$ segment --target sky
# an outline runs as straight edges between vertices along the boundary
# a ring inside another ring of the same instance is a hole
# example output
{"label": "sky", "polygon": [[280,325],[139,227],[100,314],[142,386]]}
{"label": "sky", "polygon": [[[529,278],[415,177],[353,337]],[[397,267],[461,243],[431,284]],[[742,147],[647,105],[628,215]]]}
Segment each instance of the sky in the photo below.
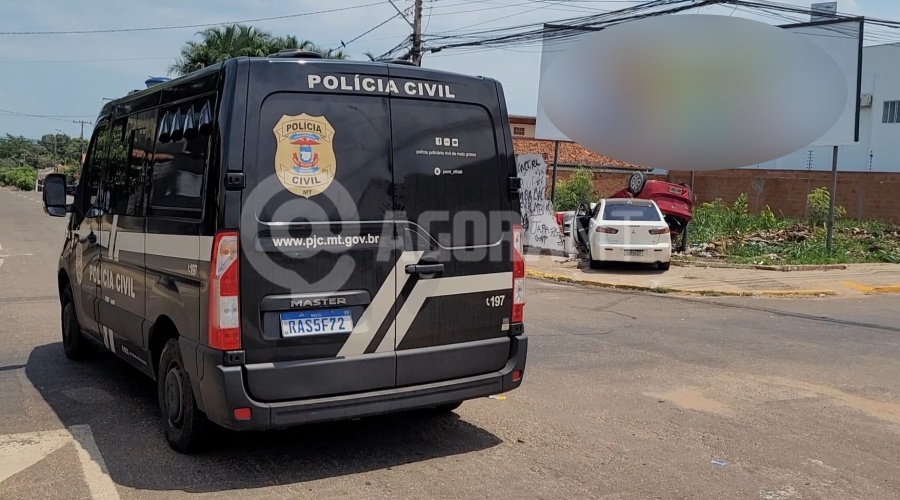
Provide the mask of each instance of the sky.
{"label": "sky", "polygon": [[[348,42],[397,14],[388,0],[30,0],[3,3],[0,7],[0,136],[7,133],[35,138],[58,131],[77,136],[82,129],[73,120],[93,121],[105,99],[119,97],[134,89],[143,88],[148,76],[164,76],[186,41],[196,39],[197,28],[115,33],[48,35],[1,34],[5,32],[102,30],[218,23],[305,13],[302,17],[249,23],[278,35],[294,35],[327,47],[339,47],[342,40]],[[472,29],[476,30],[560,20],[565,18],[624,8],[641,2],[618,0],[425,0],[425,35]],[[495,78],[502,82],[511,114],[534,115],[536,111],[541,48],[539,44],[501,49],[454,49],[424,56],[425,67]],[[411,26],[397,16],[345,47],[352,58],[365,59],[364,52],[382,54],[409,36]],[[838,10],[845,13],[900,20],[900,0],[839,0]],[[691,12],[750,17],[729,7],[719,6]],[[866,44],[893,40],[900,42],[900,36],[883,29]],[[54,120],[13,115],[8,112],[61,117]],[[809,0],[780,0],[784,3],[808,6]],[[402,9],[412,5],[412,0],[393,0]],[[318,14],[314,12],[344,8],[348,10]],[[92,126],[86,125],[84,133],[88,137]]]}

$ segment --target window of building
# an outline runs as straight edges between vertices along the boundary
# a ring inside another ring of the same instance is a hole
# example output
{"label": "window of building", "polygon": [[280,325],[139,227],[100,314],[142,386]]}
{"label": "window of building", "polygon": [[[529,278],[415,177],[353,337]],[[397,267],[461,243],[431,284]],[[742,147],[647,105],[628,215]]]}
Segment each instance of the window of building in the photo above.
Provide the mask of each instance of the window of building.
{"label": "window of building", "polygon": [[896,101],[885,101],[883,107],[883,116],[882,123],[900,123],[900,101],[894,100]]}
{"label": "window of building", "polygon": [[524,136],[525,134],[525,128],[523,127],[514,127],[513,130],[513,134],[517,136]]}

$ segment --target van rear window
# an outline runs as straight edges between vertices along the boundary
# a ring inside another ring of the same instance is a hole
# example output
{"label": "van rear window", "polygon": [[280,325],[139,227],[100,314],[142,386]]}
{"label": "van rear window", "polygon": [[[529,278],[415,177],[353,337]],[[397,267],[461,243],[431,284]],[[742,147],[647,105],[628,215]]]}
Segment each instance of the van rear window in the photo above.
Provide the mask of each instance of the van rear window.
{"label": "van rear window", "polygon": [[605,206],[603,214],[603,220],[610,221],[633,221],[640,222],[661,221],[660,216],[656,208],[652,206],[632,205],[625,205],[614,204]]}
{"label": "van rear window", "polygon": [[398,207],[410,221],[419,224],[444,246],[465,247],[493,244],[501,239],[502,229],[496,219],[504,208],[506,167],[498,153],[498,140],[492,116],[485,108],[472,104],[400,99],[392,99],[391,110],[394,169]]}

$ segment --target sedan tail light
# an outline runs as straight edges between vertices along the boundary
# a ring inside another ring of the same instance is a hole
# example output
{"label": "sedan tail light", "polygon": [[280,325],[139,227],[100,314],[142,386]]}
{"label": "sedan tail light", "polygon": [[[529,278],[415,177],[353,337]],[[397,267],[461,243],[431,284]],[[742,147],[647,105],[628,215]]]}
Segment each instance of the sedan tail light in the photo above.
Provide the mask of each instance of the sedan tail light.
{"label": "sedan tail light", "polygon": [[619,230],[615,228],[604,226],[599,226],[596,228],[596,232],[601,233],[612,234],[616,234],[620,231]]}
{"label": "sedan tail light", "polygon": [[649,233],[655,235],[659,235],[671,233],[668,227],[664,227],[664,228],[653,229],[649,230]]}

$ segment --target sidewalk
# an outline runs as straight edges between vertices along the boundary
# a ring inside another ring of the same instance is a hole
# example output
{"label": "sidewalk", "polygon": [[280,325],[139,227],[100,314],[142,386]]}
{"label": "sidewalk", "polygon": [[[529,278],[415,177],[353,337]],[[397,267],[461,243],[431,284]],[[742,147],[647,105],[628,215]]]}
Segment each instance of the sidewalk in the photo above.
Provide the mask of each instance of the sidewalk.
{"label": "sidewalk", "polygon": [[708,268],[700,264],[695,267],[685,267],[673,265],[669,271],[662,272],[651,266],[614,265],[609,269],[593,270],[584,262],[568,261],[562,257],[528,254],[526,258],[527,276],[565,282],[611,288],[645,290],[663,293],[676,292],[707,295],[816,296],[841,296],[888,293],[900,293],[900,264],[860,264],[848,265],[846,269],[787,271],[775,271],[752,269]]}

